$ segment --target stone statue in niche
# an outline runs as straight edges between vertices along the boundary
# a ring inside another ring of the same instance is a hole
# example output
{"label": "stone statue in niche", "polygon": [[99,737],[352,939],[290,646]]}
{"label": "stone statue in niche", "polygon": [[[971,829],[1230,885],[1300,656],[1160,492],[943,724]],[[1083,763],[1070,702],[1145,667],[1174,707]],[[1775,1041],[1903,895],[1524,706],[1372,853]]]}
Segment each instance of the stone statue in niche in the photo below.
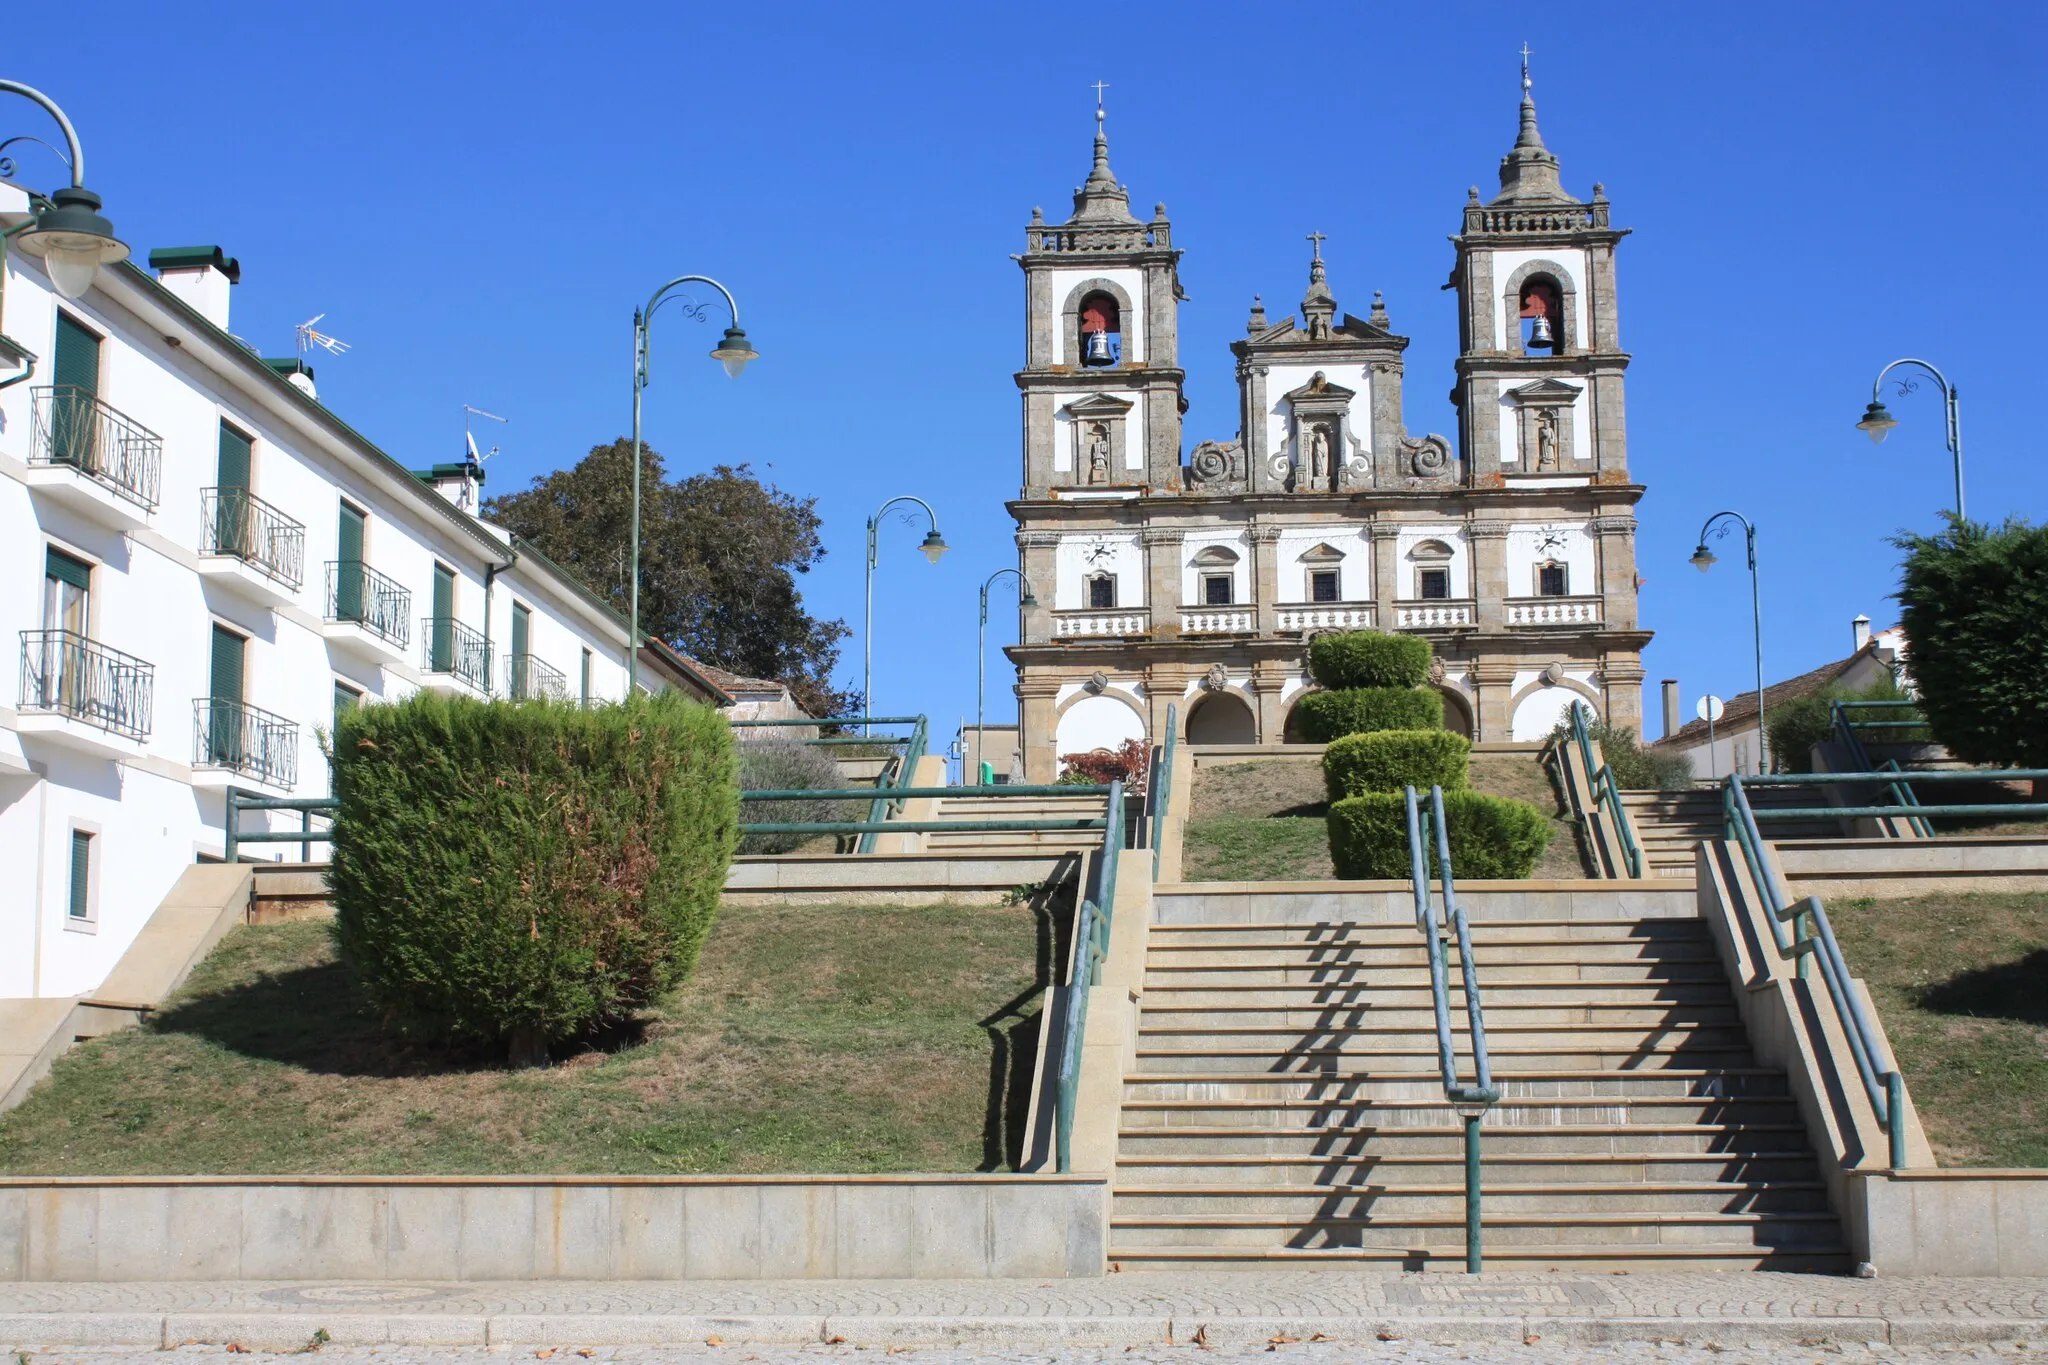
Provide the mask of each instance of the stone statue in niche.
{"label": "stone statue in niche", "polygon": [[1110,476],[1110,441],[1106,425],[1098,423],[1091,427],[1087,456],[1085,481],[1091,485],[1108,483]]}
{"label": "stone statue in niche", "polygon": [[1322,489],[1328,484],[1330,475],[1330,440],[1327,428],[1319,423],[1311,429],[1309,441],[1309,482],[1311,487]]}
{"label": "stone statue in niche", "polygon": [[1542,470],[1555,470],[1558,466],[1559,419],[1555,409],[1545,409],[1539,415],[1536,426],[1538,452],[1537,469]]}

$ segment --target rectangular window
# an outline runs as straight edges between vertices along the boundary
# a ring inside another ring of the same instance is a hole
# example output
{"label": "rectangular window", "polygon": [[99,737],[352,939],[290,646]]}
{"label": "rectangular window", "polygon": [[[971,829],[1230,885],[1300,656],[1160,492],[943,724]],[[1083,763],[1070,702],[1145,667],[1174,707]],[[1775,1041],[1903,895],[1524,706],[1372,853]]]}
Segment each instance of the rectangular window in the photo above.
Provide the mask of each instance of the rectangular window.
{"label": "rectangular window", "polygon": [[1232,601],[1232,578],[1228,575],[1210,575],[1203,578],[1203,601],[1205,605],[1212,606],[1230,605]]}
{"label": "rectangular window", "polygon": [[531,673],[528,656],[530,649],[530,608],[515,602],[512,610],[510,652],[511,676],[509,680],[512,697],[519,698],[527,696]]}
{"label": "rectangular window", "polygon": [[587,707],[591,704],[592,668],[592,651],[587,647],[581,650],[580,677],[580,701],[583,706]]}
{"label": "rectangular window", "polygon": [[454,665],[453,620],[454,616],[455,572],[448,567],[436,562],[434,570],[429,666],[433,672],[452,672]]}
{"label": "rectangular window", "polygon": [[1449,571],[1445,568],[1425,568],[1418,571],[1419,597],[1426,600],[1441,600],[1450,598]]}
{"label": "rectangular window", "polygon": [[217,624],[212,627],[209,722],[207,736],[209,761],[218,764],[238,766],[242,760],[244,679],[246,638]]}
{"label": "rectangular window", "polygon": [[57,314],[55,350],[52,369],[51,460],[87,469],[100,468],[94,451],[95,408],[100,372],[100,337],[63,312]]}
{"label": "rectangular window", "polygon": [[346,713],[361,703],[364,694],[362,690],[337,680],[334,684],[333,695],[333,716],[337,722]]}
{"label": "rectangular window", "polygon": [[367,513],[344,501],[339,506],[337,551],[333,592],[333,618],[339,621],[364,621],[364,563]]}
{"label": "rectangular window", "polygon": [[1310,573],[1310,600],[1317,603],[1336,602],[1340,600],[1339,573],[1335,570],[1321,570]]}
{"label": "rectangular window", "polygon": [[218,551],[249,557],[256,551],[255,539],[251,534],[249,498],[252,473],[252,439],[223,421],[219,429],[213,542]]}
{"label": "rectangular window", "polygon": [[1094,609],[1113,609],[1116,605],[1116,581],[1114,577],[1106,575],[1099,575],[1088,579],[1089,608]]}
{"label": "rectangular window", "polygon": [[74,921],[89,921],[92,917],[91,881],[93,872],[95,835],[89,831],[75,829],[71,831],[70,870],[68,893],[68,916]]}
{"label": "rectangular window", "polygon": [[66,630],[84,637],[89,627],[89,599],[92,565],[52,547],[46,547],[46,570],[43,627],[48,630]]}
{"label": "rectangular window", "polygon": [[1545,564],[1538,567],[1538,594],[1542,596],[1568,596],[1568,581],[1567,566],[1559,564]]}

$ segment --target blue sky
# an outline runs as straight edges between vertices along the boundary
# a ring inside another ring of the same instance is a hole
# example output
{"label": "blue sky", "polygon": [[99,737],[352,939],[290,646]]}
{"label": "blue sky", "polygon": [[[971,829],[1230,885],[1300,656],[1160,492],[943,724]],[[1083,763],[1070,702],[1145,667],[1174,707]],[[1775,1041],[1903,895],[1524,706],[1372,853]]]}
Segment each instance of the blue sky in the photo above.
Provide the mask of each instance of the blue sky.
{"label": "blue sky", "polygon": [[[1707,513],[1733,506],[1760,525],[1768,673],[1781,678],[1847,653],[1852,615],[1894,620],[1895,529],[1933,529],[1952,492],[1932,388],[1891,403],[1903,426],[1879,449],[1853,429],[1877,368],[1902,354],[1930,357],[1960,385],[1972,514],[2041,518],[2048,503],[2038,418],[2048,143],[2042,75],[2048,20],[2041,5],[1377,6],[439,5],[216,5],[171,17],[159,7],[26,7],[9,16],[7,74],[53,94],[78,124],[106,210],[136,249],[217,241],[243,262],[233,329],[269,354],[289,353],[294,324],[315,314],[354,350],[317,360],[323,399],[403,460],[456,459],[466,402],[506,415],[490,491],[516,486],[629,429],[631,310],[670,275],[708,272],[733,288],[763,360],[735,383],[705,357],[718,327],[663,314],[645,429],[676,470],[749,460],[786,489],[817,497],[831,554],[806,585],[812,609],[859,626],[864,518],[889,495],[912,491],[937,504],[953,552],[934,570],[914,550],[923,528],[889,525],[877,582],[877,707],[972,719],[977,587],[1015,554],[1004,502],[1018,486],[1022,228],[1033,204],[1060,218],[1087,168],[1094,80],[1107,80],[1113,166],[1139,206],[1166,202],[1183,256],[1187,442],[1235,434],[1231,340],[1256,290],[1276,309],[1300,298],[1309,230],[1321,229],[1339,304],[1362,314],[1379,288],[1408,350],[1410,429],[1453,434],[1450,245],[1468,184],[1490,195],[1515,128],[1518,47],[1530,42],[1543,132],[1575,193],[1602,180],[1629,237],[1619,259],[1632,467],[1646,487],[1638,542],[1653,735],[1657,678],[1732,695],[1750,678],[1748,589],[1735,554],[1704,578],[1684,564]],[[991,621],[991,720],[1012,712],[1003,659],[1015,616]],[[0,133],[51,133],[30,105],[11,101]],[[19,179],[47,188],[56,167],[29,148]],[[841,677],[858,681],[859,639],[849,640]]]}

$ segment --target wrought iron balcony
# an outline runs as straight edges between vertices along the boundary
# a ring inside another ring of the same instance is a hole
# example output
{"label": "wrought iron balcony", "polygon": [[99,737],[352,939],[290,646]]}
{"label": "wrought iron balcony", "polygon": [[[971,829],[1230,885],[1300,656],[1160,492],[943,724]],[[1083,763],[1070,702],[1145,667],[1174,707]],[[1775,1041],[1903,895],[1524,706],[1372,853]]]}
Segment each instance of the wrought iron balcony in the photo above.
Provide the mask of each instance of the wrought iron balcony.
{"label": "wrought iron balcony", "polygon": [[69,630],[27,630],[22,632],[19,703],[21,711],[59,714],[129,739],[146,740],[152,728],[153,665]]}
{"label": "wrought iron balcony", "polygon": [[240,487],[202,488],[201,554],[237,558],[273,580],[296,591],[303,579],[305,527],[269,504]]}
{"label": "wrought iron balcony", "polygon": [[426,672],[454,677],[482,694],[490,691],[490,656],[487,644],[481,635],[455,618],[428,616],[423,618],[423,665]]}
{"label": "wrought iron balcony", "polygon": [[326,562],[327,584],[325,619],[328,623],[351,623],[403,650],[410,641],[410,591],[357,559]]}
{"label": "wrought iron balcony", "polygon": [[506,682],[507,694],[513,700],[563,700],[567,698],[566,675],[531,653],[515,654],[508,653],[502,657],[503,676]]}
{"label": "wrought iron balcony", "polygon": [[199,698],[194,701],[194,767],[230,771],[268,785],[290,790],[297,783],[299,728],[295,722],[239,701],[220,698]]}
{"label": "wrought iron balcony", "polygon": [[33,435],[29,464],[71,468],[147,511],[152,511],[158,506],[162,459],[162,438],[78,386],[56,385],[33,389]]}

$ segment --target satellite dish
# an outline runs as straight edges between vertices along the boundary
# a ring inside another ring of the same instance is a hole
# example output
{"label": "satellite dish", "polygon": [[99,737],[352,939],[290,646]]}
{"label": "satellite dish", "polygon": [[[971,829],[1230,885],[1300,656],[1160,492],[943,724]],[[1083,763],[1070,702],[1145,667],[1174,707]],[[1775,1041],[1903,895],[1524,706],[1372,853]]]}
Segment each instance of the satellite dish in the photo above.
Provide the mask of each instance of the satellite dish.
{"label": "satellite dish", "polygon": [[1710,694],[1701,697],[1696,706],[1696,713],[1699,719],[1711,724],[1719,721],[1725,712],[1725,706],[1723,700],[1717,696]]}

